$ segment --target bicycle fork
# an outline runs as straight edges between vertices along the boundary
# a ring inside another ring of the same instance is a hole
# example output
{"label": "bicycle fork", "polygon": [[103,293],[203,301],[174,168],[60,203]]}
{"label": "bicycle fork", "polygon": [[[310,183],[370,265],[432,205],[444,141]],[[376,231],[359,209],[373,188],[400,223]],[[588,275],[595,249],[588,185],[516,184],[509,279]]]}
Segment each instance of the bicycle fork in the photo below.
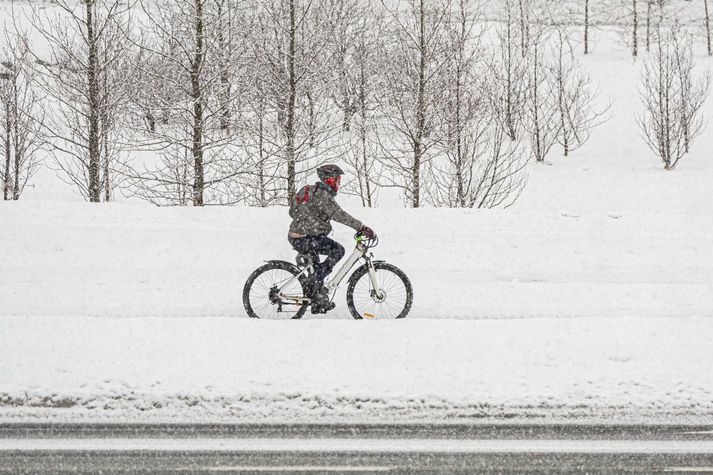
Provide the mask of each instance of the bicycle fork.
{"label": "bicycle fork", "polygon": [[383,291],[379,287],[376,277],[376,271],[371,256],[363,256],[367,262],[367,267],[370,281],[372,289],[372,296],[380,300],[384,298]]}

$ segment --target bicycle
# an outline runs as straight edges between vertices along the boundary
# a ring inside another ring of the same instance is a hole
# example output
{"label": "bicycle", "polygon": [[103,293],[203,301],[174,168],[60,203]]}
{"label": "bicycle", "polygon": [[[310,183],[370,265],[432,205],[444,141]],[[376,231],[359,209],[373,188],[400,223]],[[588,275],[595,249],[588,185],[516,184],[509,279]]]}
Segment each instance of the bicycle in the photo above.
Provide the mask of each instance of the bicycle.
{"label": "bicycle", "polygon": [[[369,251],[378,245],[378,238],[369,239],[358,233],[354,237],[356,242],[355,249],[332,279],[324,283],[330,294],[330,303],[334,298],[337,290],[343,280],[355,264],[362,258],[365,262],[353,272],[348,281],[347,294],[347,303],[353,319],[378,319],[405,318],[411,309],[413,301],[413,292],[411,284],[405,273],[395,266],[379,260],[375,260]],[[282,319],[301,319],[311,302],[305,291],[308,286],[318,260],[318,255],[297,254],[296,265],[286,261],[272,260],[255,270],[246,281],[243,291],[243,303],[248,315],[253,318]]]}

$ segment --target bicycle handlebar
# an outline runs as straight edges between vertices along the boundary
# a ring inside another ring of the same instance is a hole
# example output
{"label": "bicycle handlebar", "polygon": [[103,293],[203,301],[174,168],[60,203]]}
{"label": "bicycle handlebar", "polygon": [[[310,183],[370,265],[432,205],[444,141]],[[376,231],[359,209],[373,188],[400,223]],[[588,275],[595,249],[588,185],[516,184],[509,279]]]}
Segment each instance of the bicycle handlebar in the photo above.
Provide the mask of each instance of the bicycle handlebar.
{"label": "bicycle handlebar", "polygon": [[376,235],[372,238],[368,238],[359,232],[354,235],[354,239],[359,243],[363,245],[367,249],[376,247],[379,241]]}

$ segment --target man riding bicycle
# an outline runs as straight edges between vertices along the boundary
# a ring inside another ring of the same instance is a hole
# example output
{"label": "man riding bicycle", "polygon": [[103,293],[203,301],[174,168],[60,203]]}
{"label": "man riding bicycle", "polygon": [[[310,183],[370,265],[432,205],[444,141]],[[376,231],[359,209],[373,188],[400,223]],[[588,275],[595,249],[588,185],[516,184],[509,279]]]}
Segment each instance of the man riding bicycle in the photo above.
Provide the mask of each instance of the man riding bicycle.
{"label": "man riding bicycle", "polygon": [[[289,228],[288,241],[298,253],[312,256],[315,268],[307,295],[312,301],[312,313],[325,313],[334,308],[335,304],[329,301],[329,294],[323,282],[346,252],[344,247],[327,236],[332,230],[331,219],[356,230],[367,238],[374,238],[375,232],[343,210],[337,203],[335,198],[339,188],[341,177],[344,173],[336,164],[321,165],[317,170],[319,181],[312,185],[306,185],[294,196],[290,205],[289,213],[293,220]],[[320,254],[327,256],[323,263],[318,260]]]}

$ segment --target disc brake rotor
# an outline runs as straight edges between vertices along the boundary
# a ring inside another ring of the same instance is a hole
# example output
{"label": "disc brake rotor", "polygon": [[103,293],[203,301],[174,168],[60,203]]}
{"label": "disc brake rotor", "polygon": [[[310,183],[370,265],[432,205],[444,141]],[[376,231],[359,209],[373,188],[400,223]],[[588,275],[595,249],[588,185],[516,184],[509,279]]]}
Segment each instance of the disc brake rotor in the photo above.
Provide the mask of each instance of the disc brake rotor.
{"label": "disc brake rotor", "polygon": [[370,295],[374,302],[378,303],[382,303],[387,300],[387,295],[385,291],[382,289],[377,290],[371,290]]}

